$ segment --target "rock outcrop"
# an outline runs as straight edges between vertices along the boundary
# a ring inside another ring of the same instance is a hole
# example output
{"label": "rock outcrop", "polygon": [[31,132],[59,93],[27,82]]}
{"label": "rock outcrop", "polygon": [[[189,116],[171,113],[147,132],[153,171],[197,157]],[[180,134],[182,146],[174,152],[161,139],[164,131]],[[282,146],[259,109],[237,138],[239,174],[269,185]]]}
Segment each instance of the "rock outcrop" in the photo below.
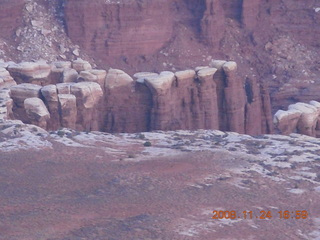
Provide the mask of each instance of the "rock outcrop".
{"label": "rock outcrop", "polygon": [[320,103],[316,101],[310,101],[310,104],[305,103],[301,103],[301,102],[289,105],[288,111],[278,110],[274,116],[274,122],[276,126],[278,131],[282,134],[288,135],[288,134],[296,132],[306,135],[316,137],[320,137],[320,123],[319,125],[320,119]]}
{"label": "rock outcrop", "polygon": [[1,68],[0,66],[0,89],[3,88],[10,88],[12,86],[16,85],[16,83],[8,71],[4,68]]}
{"label": "rock outcrop", "polygon": [[26,122],[27,123],[33,124],[45,129],[47,128],[47,121],[50,117],[50,114],[48,110],[42,100],[38,98],[28,98],[24,100],[24,108],[26,112],[27,118],[28,118]]}
{"label": "rock outcrop", "polygon": [[40,85],[44,85],[47,84],[47,79],[51,71],[51,66],[44,62],[24,62],[17,64],[13,63],[8,66],[8,70],[17,83],[32,83]]}
{"label": "rock outcrop", "polygon": [[70,94],[58,94],[59,104],[60,117],[61,127],[69,128],[72,129],[76,129],[77,111],[76,98],[74,95]]}
{"label": "rock outcrop", "polygon": [[[64,127],[87,131],[96,130],[110,132],[137,132],[157,130],[196,129],[220,129],[226,131],[235,131],[241,133],[259,134],[272,131],[268,120],[269,108],[261,109],[265,104],[269,105],[267,96],[264,103],[258,100],[259,89],[254,82],[246,82],[237,75],[237,64],[232,61],[212,61],[211,67],[198,67],[194,70],[189,70],[173,72],[165,71],[159,73],[141,72],[134,74],[134,79],[122,70],[116,69],[102,70],[92,69],[90,64],[80,59],[72,62],[57,62],[50,64],[44,63],[8,64],[7,68],[11,71],[14,79],[26,79],[30,82],[35,82],[39,84],[25,83],[10,87],[10,94],[12,101],[7,103],[9,111],[12,104],[13,115],[8,116],[52,130]],[[43,72],[40,66],[50,66]]]}
{"label": "rock outcrop", "polygon": [[97,83],[93,82],[81,82],[75,84],[71,86],[71,92],[76,98],[77,114],[76,129],[89,131],[92,130],[100,130],[98,120],[99,122],[99,114],[102,114],[98,111],[97,107],[103,95],[103,92],[101,88]]}

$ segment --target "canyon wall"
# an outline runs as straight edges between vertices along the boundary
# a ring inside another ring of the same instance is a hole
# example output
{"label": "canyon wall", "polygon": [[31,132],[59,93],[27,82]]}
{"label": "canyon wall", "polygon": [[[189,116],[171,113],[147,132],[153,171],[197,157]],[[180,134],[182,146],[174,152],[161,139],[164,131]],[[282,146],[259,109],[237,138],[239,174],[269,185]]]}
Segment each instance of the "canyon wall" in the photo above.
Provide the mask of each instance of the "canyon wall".
{"label": "canyon wall", "polygon": [[[159,73],[145,72],[138,72],[132,77],[123,71],[117,69],[101,70],[95,69],[86,61],[79,59],[72,62],[57,62],[50,64],[43,62],[4,63],[1,73],[6,80],[0,86],[3,90],[2,104],[4,119],[19,119],[26,123],[30,123],[46,129],[53,130],[64,127],[85,131],[96,130],[110,132],[137,132],[157,130],[200,129],[217,129],[242,133],[259,134],[272,131],[272,121],[264,116],[270,115],[270,102],[262,101],[258,97],[261,93],[257,84],[249,81],[245,83],[237,74],[237,64],[232,61],[212,61],[211,66],[174,72],[164,71]],[[268,100],[268,93],[264,91],[263,97]]]}
{"label": "canyon wall", "polygon": [[0,38],[10,39],[14,34],[16,30],[22,23],[22,12],[25,4],[25,0],[2,0],[0,3],[1,4],[0,13],[1,25]]}

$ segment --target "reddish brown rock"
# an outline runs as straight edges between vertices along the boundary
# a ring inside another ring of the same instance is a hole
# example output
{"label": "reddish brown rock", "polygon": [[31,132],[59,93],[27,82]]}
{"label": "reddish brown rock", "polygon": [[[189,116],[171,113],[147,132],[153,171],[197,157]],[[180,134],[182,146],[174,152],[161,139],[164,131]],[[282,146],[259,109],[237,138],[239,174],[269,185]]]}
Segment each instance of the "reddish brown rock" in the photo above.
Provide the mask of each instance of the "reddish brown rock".
{"label": "reddish brown rock", "polygon": [[150,91],[143,83],[135,82],[133,80],[128,74],[120,70],[114,69],[110,69],[108,72],[105,83],[105,107],[104,126],[104,130],[110,132],[135,132],[150,131],[150,114],[152,103],[152,99]]}
{"label": "reddish brown rock", "polygon": [[[197,89],[195,85],[194,86],[194,81],[196,77],[196,72],[193,70],[185,70],[183,71],[179,71],[175,73],[176,80],[176,84],[179,88],[179,96],[176,103],[178,106],[174,112],[178,121],[176,121],[176,128],[187,129],[197,129],[199,124],[199,116],[198,118],[199,112],[198,113],[199,106],[199,102],[195,96],[196,96]],[[182,87],[187,86],[189,87]]]}
{"label": "reddish brown rock", "polygon": [[72,129],[76,129],[77,111],[76,98],[74,95],[70,94],[58,94],[59,103],[59,107],[60,117],[61,127],[69,128]]}
{"label": "reddish brown rock", "polygon": [[203,124],[203,129],[219,129],[219,113],[217,95],[217,89],[216,84],[213,79],[213,77],[217,70],[216,68],[205,68],[198,71],[197,75],[200,82],[199,92],[200,112],[202,112],[202,117],[200,120]]}
{"label": "reddish brown rock", "polygon": [[234,62],[227,62],[223,65],[223,69],[226,75],[226,86],[224,90],[225,96],[226,108],[226,112],[228,121],[229,129],[230,131],[234,131],[240,133],[245,133],[245,95],[243,87],[243,81],[237,76],[236,72],[237,68],[237,64]]}
{"label": "reddish brown rock", "polygon": [[163,18],[163,13],[172,12],[171,6],[172,2],[168,0],[160,1],[105,1],[75,0],[66,1],[65,9],[66,23],[69,36],[85,50],[93,55],[98,55],[102,62],[108,60],[118,58],[122,56],[124,61],[132,56],[140,56],[152,54],[158,51],[170,40],[172,34],[174,21],[172,21],[173,15],[167,14]]}

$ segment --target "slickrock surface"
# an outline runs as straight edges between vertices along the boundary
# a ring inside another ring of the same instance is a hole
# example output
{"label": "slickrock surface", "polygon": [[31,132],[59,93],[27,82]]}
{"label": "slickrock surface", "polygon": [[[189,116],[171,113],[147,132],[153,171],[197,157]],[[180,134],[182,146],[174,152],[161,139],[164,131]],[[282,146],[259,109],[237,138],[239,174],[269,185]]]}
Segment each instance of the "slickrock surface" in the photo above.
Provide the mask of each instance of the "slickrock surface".
{"label": "slickrock surface", "polygon": [[[182,239],[309,239],[315,240],[319,238],[320,216],[319,139],[295,134],[289,136],[273,135],[254,137],[229,132],[211,131],[200,131],[152,132],[136,134],[121,134],[113,135],[99,132],[83,133],[64,129],[50,134],[34,126],[7,122],[1,125],[0,140],[0,208],[1,216],[0,220],[1,240],[48,239],[52,240],[109,239],[134,240],[149,239]],[[237,211],[237,219],[212,219],[214,210]],[[291,211],[308,211],[308,219],[294,219]],[[278,211],[290,211],[290,219],[280,219]],[[271,211],[272,219],[260,219],[261,211]],[[252,211],[253,217],[244,219],[243,211]]]}

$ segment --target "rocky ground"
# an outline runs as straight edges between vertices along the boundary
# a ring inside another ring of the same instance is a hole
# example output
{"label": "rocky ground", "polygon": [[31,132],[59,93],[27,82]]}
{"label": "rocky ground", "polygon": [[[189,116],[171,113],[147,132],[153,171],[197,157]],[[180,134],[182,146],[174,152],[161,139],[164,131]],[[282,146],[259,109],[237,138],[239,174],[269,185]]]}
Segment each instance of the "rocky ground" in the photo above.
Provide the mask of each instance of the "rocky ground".
{"label": "rocky ground", "polygon": [[[78,132],[65,129],[49,133],[35,126],[11,124],[2,124],[0,148],[0,239],[7,240],[47,239],[54,240],[107,239],[279,239],[320,239],[320,208],[318,203],[320,194],[320,165],[319,150],[320,140],[296,134],[288,136],[275,135],[251,136],[211,130],[139,133],[135,134],[110,134],[98,132]],[[214,210],[237,211],[237,219],[212,219]],[[296,219],[295,211],[308,211],[307,219]],[[291,216],[287,219],[281,219],[278,211],[290,211]],[[270,211],[273,217],[262,219],[262,211]],[[243,211],[252,211],[252,217],[244,218]]]}

